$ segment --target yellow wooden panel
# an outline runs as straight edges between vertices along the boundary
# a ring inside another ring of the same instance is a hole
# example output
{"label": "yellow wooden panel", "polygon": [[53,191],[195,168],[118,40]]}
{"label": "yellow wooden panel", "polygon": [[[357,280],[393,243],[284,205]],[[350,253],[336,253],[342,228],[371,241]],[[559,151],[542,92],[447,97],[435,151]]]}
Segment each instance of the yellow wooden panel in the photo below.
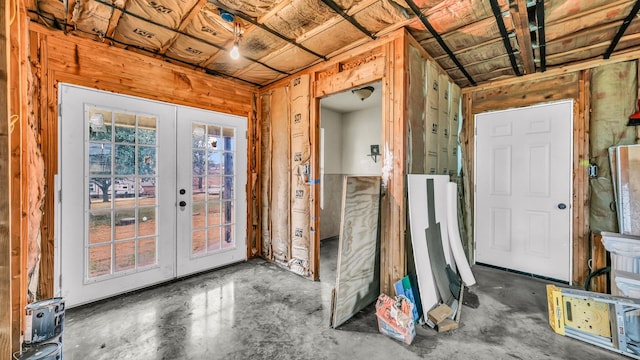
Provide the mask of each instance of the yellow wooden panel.
{"label": "yellow wooden panel", "polygon": [[609,310],[609,303],[592,300],[588,300],[566,296],[562,296],[562,304],[564,312],[564,320],[565,326],[579,330],[583,332],[606,337],[611,337]]}
{"label": "yellow wooden panel", "polygon": [[549,317],[549,321],[550,325],[555,332],[562,335],[565,335],[564,326],[564,317],[562,313],[562,298],[561,289],[553,285],[546,285],[547,290],[548,310]]}

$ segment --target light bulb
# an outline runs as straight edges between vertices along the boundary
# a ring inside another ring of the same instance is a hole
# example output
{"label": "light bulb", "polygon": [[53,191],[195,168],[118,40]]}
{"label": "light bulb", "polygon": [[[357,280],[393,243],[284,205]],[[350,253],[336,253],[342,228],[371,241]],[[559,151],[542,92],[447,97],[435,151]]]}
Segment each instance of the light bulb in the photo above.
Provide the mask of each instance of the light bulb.
{"label": "light bulb", "polygon": [[240,56],[239,51],[238,45],[236,41],[233,46],[230,52],[230,57],[235,60],[239,59]]}

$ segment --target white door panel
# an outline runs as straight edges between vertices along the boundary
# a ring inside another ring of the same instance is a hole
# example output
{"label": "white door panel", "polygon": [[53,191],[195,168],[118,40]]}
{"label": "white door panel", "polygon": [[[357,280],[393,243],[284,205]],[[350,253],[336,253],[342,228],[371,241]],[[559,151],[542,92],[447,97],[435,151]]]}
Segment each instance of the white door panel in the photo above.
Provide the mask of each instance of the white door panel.
{"label": "white door panel", "polygon": [[[571,224],[572,138],[572,117],[573,105],[571,100],[510,110],[476,114],[476,212],[475,230],[476,260],[480,262],[566,281],[570,281],[571,257]],[[558,204],[565,204],[567,208],[561,209]]]}
{"label": "white door panel", "polygon": [[[171,176],[175,168],[175,107],[167,105],[71,85],[61,85],[60,151],[59,170],[61,181],[60,248],[61,293],[70,307],[171,279],[174,275],[175,195],[175,177]],[[146,194],[142,186],[143,180],[148,189]]]}

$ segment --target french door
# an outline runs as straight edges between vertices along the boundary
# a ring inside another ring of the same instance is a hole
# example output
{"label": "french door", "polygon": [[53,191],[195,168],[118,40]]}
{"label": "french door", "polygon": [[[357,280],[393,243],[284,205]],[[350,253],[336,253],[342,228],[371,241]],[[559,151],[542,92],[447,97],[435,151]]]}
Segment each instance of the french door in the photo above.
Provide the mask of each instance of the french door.
{"label": "french door", "polygon": [[[207,111],[193,109],[69,85],[60,84],[59,180],[59,245],[57,288],[70,307],[165,281],[176,277],[246,259],[245,225],[246,142],[245,137],[246,119]],[[216,248],[216,230],[221,240]],[[205,187],[193,187],[194,183]]]}

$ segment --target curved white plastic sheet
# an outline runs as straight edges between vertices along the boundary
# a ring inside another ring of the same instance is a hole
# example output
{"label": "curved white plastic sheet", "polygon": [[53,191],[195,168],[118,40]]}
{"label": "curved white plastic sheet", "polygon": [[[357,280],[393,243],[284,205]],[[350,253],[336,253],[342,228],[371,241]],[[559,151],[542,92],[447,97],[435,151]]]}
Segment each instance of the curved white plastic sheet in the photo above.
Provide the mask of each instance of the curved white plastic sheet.
{"label": "curved white plastic sheet", "polygon": [[447,185],[447,216],[448,236],[454,258],[458,268],[458,272],[466,285],[471,286],[476,283],[475,277],[471,271],[469,264],[466,258],[459,233],[457,210],[457,187],[456,183],[450,182]]}

